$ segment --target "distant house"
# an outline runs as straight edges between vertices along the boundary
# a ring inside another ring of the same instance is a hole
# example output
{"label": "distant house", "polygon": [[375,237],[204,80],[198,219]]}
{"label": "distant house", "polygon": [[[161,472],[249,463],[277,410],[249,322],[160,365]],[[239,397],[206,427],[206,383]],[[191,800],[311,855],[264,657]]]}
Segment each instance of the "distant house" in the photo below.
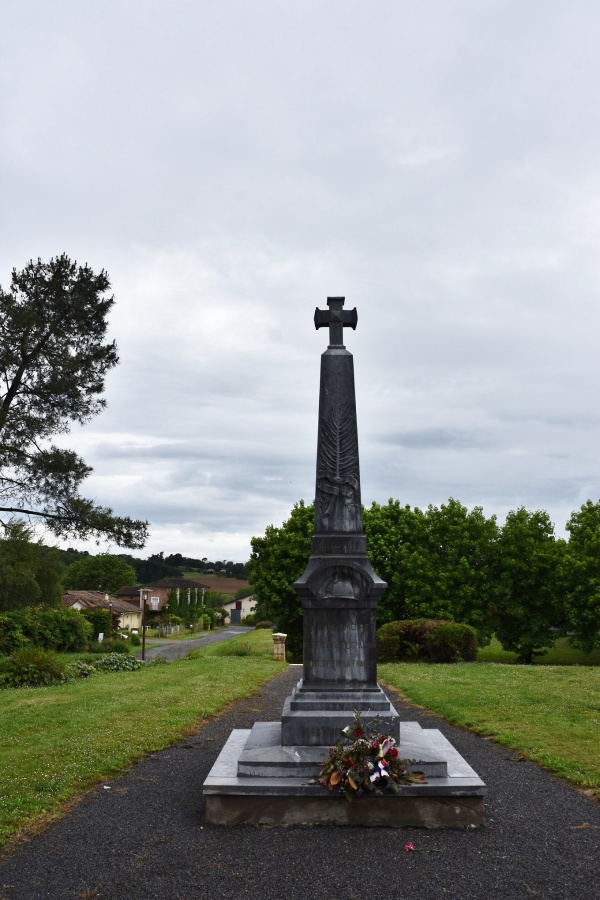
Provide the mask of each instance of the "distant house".
{"label": "distant house", "polygon": [[178,578],[170,578],[166,577],[159,580],[148,585],[148,590],[161,589],[168,591],[175,590],[180,595],[185,597],[189,593],[193,598],[196,594],[199,598],[202,593],[212,589],[209,584],[198,579]]}
{"label": "distant house", "polygon": [[146,607],[148,611],[160,611],[168,602],[168,598],[169,588],[152,586],[153,585],[137,586],[134,585],[121,588],[117,592],[117,597],[123,600],[136,605],[141,610],[145,599]]}
{"label": "distant house", "polygon": [[[215,578],[211,577],[204,580],[185,578],[163,578],[157,581],[143,585],[138,585],[123,587],[117,591],[117,597],[135,605],[141,609],[145,598],[148,611],[161,611],[168,602],[169,591],[175,590],[180,597],[200,602],[206,592],[213,591],[232,596],[241,589],[247,589],[250,595],[252,590],[246,580],[231,578]],[[224,604],[225,608],[232,609],[235,614],[239,610],[241,618],[249,614],[249,602],[252,597],[248,596],[241,601],[230,601]],[[244,604],[238,607],[236,603]]]}
{"label": "distant house", "polygon": [[158,581],[142,585],[123,587],[117,591],[117,596],[142,608],[145,599],[148,611],[161,611],[168,602],[170,591],[175,590],[181,597],[199,600],[206,591],[213,589],[203,582],[194,579],[172,578],[163,578]]}
{"label": "distant house", "polygon": [[63,594],[62,602],[65,606],[76,610],[97,609],[105,609],[110,610],[119,616],[119,623],[121,628],[136,629],[141,629],[141,612],[140,608],[120,598],[112,596],[100,591],[68,591]]}
{"label": "distant house", "polygon": [[256,604],[252,595],[236,600],[232,599],[224,603],[224,607],[228,613],[228,619],[225,624],[239,624],[241,620],[255,611]]}

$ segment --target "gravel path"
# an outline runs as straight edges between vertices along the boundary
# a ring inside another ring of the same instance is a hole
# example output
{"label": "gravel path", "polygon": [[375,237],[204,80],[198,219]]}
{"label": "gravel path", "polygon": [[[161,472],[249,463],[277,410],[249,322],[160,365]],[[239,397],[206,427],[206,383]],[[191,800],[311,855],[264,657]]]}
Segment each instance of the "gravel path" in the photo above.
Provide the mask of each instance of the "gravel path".
{"label": "gravel path", "polygon": [[[203,898],[286,900],[390,898],[401,900],[516,900],[536,898],[595,900],[600,897],[600,809],[578,791],[500,746],[452,726],[396,699],[401,718],[420,721],[425,727],[439,727],[488,784],[487,827],[474,832],[350,827],[221,827],[204,825],[201,785],[232,727],[250,727],[255,720],[272,720],[280,717],[283,701],[300,675],[299,667],[291,667],[252,697],[238,703],[172,748],[147,757],[125,775],[89,793],[72,812],[0,861],[0,900],[193,900]],[[409,839],[419,851],[440,851],[407,853],[402,848]]]}

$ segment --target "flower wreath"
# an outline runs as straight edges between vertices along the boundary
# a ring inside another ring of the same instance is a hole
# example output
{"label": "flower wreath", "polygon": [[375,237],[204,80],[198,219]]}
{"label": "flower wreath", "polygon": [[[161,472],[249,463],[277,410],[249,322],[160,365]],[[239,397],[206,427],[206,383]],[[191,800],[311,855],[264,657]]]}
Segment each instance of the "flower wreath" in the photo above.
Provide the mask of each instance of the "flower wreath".
{"label": "flower wreath", "polygon": [[400,784],[424,784],[424,775],[420,772],[409,772],[405,766],[413,761],[400,760],[395,738],[365,728],[359,712],[355,709],[353,722],[342,730],[340,739],[336,745],[329,747],[329,754],[320,773],[320,784],[332,791],[337,788],[349,800],[364,794],[373,794],[398,793]]}

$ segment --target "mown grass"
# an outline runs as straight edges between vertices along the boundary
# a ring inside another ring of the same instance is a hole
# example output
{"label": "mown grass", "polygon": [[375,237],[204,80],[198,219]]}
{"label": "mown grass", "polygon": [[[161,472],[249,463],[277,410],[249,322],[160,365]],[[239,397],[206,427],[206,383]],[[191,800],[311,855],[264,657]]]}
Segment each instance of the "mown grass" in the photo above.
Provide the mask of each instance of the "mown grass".
{"label": "mown grass", "polygon": [[[589,653],[585,653],[572,647],[569,638],[558,638],[552,648],[546,653],[534,658],[533,665],[567,665],[590,666],[600,666],[600,650],[596,650]],[[499,641],[494,637],[489,646],[478,649],[477,658],[478,662],[516,663],[517,654],[512,652],[503,650]]]}
{"label": "mown grass", "polygon": [[163,749],[194,728],[203,717],[219,712],[225,705],[252,693],[263,683],[286,666],[271,659],[272,641],[270,633],[258,631],[244,635],[244,641],[252,646],[252,656],[219,656],[211,646],[194,652],[193,657],[162,665],[149,665],[138,671],[100,675],[53,687],[0,690],[0,842],[5,841],[19,828],[32,828],[56,813],[64,802],[91,785],[122,771],[146,753]]}
{"label": "mown grass", "polygon": [[592,789],[600,799],[600,669],[580,666],[520,666],[472,663],[445,665],[413,664],[383,664],[379,668],[380,677],[410,700],[435,712],[452,722],[481,734],[491,736],[500,743],[520,752],[549,770],[568,779],[582,788]]}

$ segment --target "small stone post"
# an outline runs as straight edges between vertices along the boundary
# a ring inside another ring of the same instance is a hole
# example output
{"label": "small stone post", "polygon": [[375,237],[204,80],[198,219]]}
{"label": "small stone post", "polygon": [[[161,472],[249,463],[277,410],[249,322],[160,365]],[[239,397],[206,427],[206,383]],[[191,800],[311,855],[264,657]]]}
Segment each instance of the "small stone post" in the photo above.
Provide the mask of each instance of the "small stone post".
{"label": "small stone post", "polygon": [[285,652],[285,645],[287,634],[281,633],[273,633],[273,656],[275,660],[285,661],[286,657]]}

